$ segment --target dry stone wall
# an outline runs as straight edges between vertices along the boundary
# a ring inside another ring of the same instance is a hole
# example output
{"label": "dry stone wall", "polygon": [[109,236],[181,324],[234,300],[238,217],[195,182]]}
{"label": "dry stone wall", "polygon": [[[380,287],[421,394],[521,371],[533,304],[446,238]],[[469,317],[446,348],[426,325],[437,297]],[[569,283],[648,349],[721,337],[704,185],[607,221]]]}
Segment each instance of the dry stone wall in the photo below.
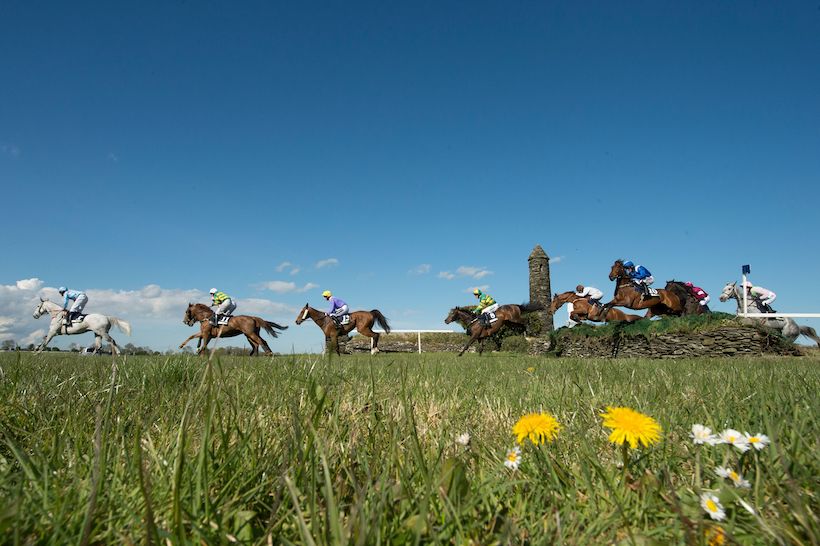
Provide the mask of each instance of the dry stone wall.
{"label": "dry stone wall", "polygon": [[798,347],[779,336],[765,332],[749,326],[724,326],[712,330],[701,332],[671,333],[629,336],[602,337],[588,336],[575,336],[570,333],[556,337],[556,352],[559,356],[582,357],[630,357],[653,358],[714,357],[747,356],[764,354],[797,355],[803,354]]}

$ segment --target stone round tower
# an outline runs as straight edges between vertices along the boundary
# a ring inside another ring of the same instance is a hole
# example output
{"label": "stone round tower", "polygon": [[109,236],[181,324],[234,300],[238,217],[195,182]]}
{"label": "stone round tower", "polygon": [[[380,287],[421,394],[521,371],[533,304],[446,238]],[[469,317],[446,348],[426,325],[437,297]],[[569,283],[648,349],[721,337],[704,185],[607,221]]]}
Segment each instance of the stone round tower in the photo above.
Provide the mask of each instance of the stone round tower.
{"label": "stone round tower", "polygon": [[552,313],[550,309],[551,299],[551,293],[549,267],[549,258],[543,249],[540,245],[536,245],[532,251],[528,259],[529,265],[529,292],[530,302],[534,303],[538,303],[543,306],[543,310],[538,312],[543,325],[540,335],[546,335],[553,330],[553,324]]}

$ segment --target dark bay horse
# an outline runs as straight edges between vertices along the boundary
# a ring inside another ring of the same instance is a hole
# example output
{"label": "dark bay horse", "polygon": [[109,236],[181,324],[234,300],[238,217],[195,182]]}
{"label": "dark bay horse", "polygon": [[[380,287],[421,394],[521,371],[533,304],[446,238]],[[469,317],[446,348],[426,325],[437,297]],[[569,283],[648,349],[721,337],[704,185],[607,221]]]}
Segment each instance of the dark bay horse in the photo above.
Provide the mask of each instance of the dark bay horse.
{"label": "dark bay horse", "polygon": [[559,294],[554,294],[552,298],[551,309],[553,314],[565,304],[568,303],[573,303],[573,309],[569,317],[572,321],[579,322],[586,320],[597,322],[611,322],[616,321],[633,322],[644,318],[639,315],[627,314],[618,309],[614,308],[605,313],[602,305],[594,306],[590,305],[588,299],[578,296],[573,290]]}
{"label": "dark bay horse", "polygon": [[671,315],[680,316],[683,312],[683,306],[685,302],[682,302],[676,293],[663,289],[657,289],[658,296],[643,297],[641,289],[637,287],[625,270],[622,260],[616,260],[613,265],[609,274],[609,279],[616,281],[615,291],[613,300],[604,305],[605,312],[610,312],[612,307],[619,306],[635,310],[648,309],[645,318],[650,318],[656,315]]}
{"label": "dark bay horse", "polygon": [[256,316],[238,315],[230,317],[228,324],[215,326],[209,321],[215,312],[207,306],[199,303],[189,303],[182,322],[191,327],[196,321],[200,322],[200,332],[191,336],[180,345],[180,349],[193,338],[200,338],[201,348],[198,343],[197,353],[203,352],[211,338],[218,338],[233,337],[244,333],[251,346],[250,356],[258,354],[260,344],[267,353],[273,353],[266,341],[260,335],[260,331],[263,329],[274,338],[279,336],[277,330],[282,331],[288,328]]}
{"label": "dark bay horse", "polygon": [[379,353],[378,344],[380,334],[372,330],[373,324],[378,324],[386,333],[390,333],[390,327],[386,317],[377,308],[370,311],[356,311],[349,313],[350,321],[342,326],[337,326],[333,319],[324,312],[311,307],[307,303],[298,315],[295,321],[297,325],[308,319],[312,319],[324,332],[326,341],[331,343],[331,349],[335,345],[337,355],[341,355],[338,343],[338,335],[346,335],[355,329],[359,333],[373,339],[371,354]]}
{"label": "dark bay horse", "polygon": [[483,353],[483,344],[485,339],[498,332],[505,323],[522,327],[526,326],[525,314],[542,309],[541,305],[528,303],[523,305],[510,304],[499,306],[495,313],[497,320],[487,328],[478,321],[478,315],[472,312],[470,307],[453,307],[444,321],[447,325],[454,321],[459,322],[471,337],[458,356],[462,356],[473,342],[479,340],[479,354]]}

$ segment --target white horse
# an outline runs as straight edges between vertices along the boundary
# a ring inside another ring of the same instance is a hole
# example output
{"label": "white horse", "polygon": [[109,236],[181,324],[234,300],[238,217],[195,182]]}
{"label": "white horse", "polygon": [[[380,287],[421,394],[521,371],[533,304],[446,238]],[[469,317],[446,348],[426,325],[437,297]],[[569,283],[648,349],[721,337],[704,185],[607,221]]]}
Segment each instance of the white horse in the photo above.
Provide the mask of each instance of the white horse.
{"label": "white horse", "polygon": [[[767,329],[777,331],[784,337],[793,342],[802,334],[816,342],[820,347],[820,339],[814,329],[808,326],[800,326],[794,321],[787,317],[778,317],[769,319],[763,318],[746,318],[742,320],[748,324],[755,324]],[[722,303],[730,299],[735,299],[737,303],[737,314],[743,313],[743,295],[740,289],[734,281],[726,284],[719,298]],[[747,304],[749,312],[766,313],[767,311],[753,299],[747,297]]]}
{"label": "white horse", "polygon": [[66,328],[64,321],[65,310],[59,305],[41,297],[40,302],[35,309],[33,316],[36,320],[47,313],[52,317],[49,330],[43,341],[37,348],[37,352],[41,352],[55,335],[73,335],[92,331],[95,336],[95,353],[100,350],[103,338],[112,345],[112,354],[119,354],[119,348],[115,341],[109,334],[111,327],[116,326],[130,337],[131,328],[129,323],[118,318],[97,314],[88,314],[82,322],[74,322]]}

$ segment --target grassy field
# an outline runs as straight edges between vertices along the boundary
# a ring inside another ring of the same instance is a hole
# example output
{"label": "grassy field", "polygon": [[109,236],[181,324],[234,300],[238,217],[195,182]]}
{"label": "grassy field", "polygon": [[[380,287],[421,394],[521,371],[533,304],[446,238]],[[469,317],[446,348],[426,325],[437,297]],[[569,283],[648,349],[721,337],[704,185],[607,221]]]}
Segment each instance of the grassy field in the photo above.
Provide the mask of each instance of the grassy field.
{"label": "grassy field", "polygon": [[[448,354],[353,356],[323,360],[317,356],[201,359],[194,357],[78,357],[70,354],[0,354],[0,539],[3,543],[360,544],[448,543],[453,544],[817,544],[820,539],[818,520],[820,358],[786,358],[666,361],[563,359],[498,354],[458,358]],[[627,406],[655,418],[663,429],[659,444],[627,452],[610,443],[600,415],[609,406]],[[511,428],[523,414],[549,411],[562,426],[555,441],[537,446],[525,439],[516,471],[503,464],[516,439]],[[718,432],[726,428],[769,435],[770,445],[742,453],[731,445],[694,445],[688,434],[696,422]],[[700,506],[701,494],[712,491],[727,514],[722,522],[712,521]],[[739,488],[714,473],[717,466],[733,467],[751,487]]]}

